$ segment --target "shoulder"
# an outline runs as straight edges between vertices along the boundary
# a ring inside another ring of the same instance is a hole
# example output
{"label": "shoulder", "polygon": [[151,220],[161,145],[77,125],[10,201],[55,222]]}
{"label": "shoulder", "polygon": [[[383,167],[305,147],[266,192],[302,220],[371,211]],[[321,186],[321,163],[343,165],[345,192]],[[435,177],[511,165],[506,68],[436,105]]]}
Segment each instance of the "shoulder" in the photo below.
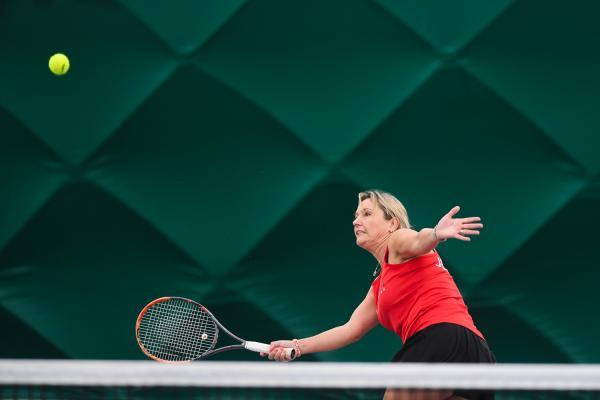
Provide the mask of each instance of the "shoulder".
{"label": "shoulder", "polygon": [[403,257],[411,247],[419,232],[408,228],[401,228],[392,233],[389,242],[389,251],[390,255],[400,256],[400,258],[405,258]]}
{"label": "shoulder", "polygon": [[418,232],[414,230],[407,228],[402,228],[393,232],[390,237],[390,250],[394,249],[393,248],[405,246],[414,240],[418,234]]}

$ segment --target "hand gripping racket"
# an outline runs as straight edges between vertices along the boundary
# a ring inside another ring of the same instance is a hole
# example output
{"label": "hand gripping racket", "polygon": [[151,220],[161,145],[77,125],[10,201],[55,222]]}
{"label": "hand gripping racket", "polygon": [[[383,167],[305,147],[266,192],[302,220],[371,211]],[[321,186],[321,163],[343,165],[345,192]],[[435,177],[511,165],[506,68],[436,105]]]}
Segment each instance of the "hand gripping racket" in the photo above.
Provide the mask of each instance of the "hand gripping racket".
{"label": "hand gripping racket", "polygon": [[[163,297],[152,301],[141,310],[136,322],[136,336],[139,346],[146,355],[155,360],[163,362],[181,363],[204,358],[229,350],[245,349],[250,351],[268,353],[269,345],[257,342],[246,341],[231,333],[213,316],[209,310],[197,302],[182,297]],[[241,344],[231,345],[215,349],[219,334],[219,328]],[[287,348],[286,353],[290,359],[295,359],[295,349]]]}

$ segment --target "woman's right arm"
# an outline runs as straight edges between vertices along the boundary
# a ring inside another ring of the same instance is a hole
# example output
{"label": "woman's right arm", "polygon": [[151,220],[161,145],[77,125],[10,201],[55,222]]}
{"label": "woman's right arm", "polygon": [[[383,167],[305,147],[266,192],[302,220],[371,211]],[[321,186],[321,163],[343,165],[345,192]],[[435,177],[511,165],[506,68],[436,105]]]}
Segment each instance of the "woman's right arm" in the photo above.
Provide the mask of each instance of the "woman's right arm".
{"label": "woman's right arm", "polygon": [[[378,321],[372,289],[370,288],[365,298],[354,311],[349,320],[343,325],[328,330],[314,336],[298,340],[297,344],[302,354],[330,351],[344,347],[359,340],[368,332],[377,325]],[[282,349],[286,347],[294,347],[294,342],[287,340],[280,340],[271,343],[269,355],[269,360],[286,361],[287,359]]]}

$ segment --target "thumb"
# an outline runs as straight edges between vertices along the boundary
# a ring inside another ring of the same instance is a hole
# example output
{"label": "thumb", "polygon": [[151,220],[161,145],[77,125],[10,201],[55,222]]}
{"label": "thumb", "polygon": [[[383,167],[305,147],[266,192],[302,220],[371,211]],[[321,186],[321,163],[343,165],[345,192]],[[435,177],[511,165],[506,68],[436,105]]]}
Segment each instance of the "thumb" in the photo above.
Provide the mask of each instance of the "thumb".
{"label": "thumb", "polygon": [[271,348],[276,347],[284,347],[284,342],[287,342],[284,340],[278,340],[276,341],[272,341],[270,344]]}
{"label": "thumb", "polygon": [[460,206],[454,206],[448,213],[447,215],[450,217],[451,217],[457,214],[460,210]]}

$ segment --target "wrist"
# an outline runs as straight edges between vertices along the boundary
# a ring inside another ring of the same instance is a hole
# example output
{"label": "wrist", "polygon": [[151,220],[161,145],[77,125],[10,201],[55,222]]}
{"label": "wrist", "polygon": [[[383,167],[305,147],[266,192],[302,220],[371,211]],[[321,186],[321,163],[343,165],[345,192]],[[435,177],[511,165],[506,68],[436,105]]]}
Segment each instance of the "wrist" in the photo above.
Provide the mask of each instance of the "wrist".
{"label": "wrist", "polygon": [[304,353],[302,348],[298,339],[294,339],[292,340],[293,344],[293,348],[295,349],[296,355],[295,353],[295,358],[299,358]]}
{"label": "wrist", "polygon": [[436,241],[439,242],[445,242],[447,240],[446,238],[440,239],[437,233],[437,224],[433,229],[433,235]]}

